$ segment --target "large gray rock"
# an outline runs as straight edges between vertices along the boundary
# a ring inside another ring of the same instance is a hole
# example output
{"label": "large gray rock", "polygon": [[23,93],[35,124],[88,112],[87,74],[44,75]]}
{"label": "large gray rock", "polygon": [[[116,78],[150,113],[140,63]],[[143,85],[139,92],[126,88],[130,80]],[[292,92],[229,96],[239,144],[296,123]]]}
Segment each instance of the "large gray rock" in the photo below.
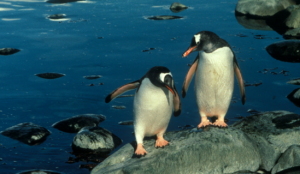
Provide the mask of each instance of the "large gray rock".
{"label": "large gray rock", "polygon": [[235,11],[240,14],[243,15],[249,15],[259,17],[268,17],[272,16],[276,13],[280,11],[285,9],[291,5],[293,5],[297,4],[297,1],[295,0],[239,0],[236,7]]}
{"label": "large gray rock", "polygon": [[272,174],[277,174],[275,173],[280,172],[287,169],[295,167],[300,166],[300,146],[298,145],[292,145],[294,146],[290,146],[282,155],[279,159],[277,163],[272,170]]}
{"label": "large gray rock", "polygon": [[99,127],[84,127],[77,133],[73,140],[72,147],[73,151],[78,154],[81,153],[91,153],[98,154],[104,156],[111,152],[111,151],[122,143],[122,140],[118,137],[109,131],[103,128]]}
{"label": "large gray rock", "polygon": [[291,14],[284,20],[286,21],[284,21],[286,26],[290,28],[299,28],[300,26],[300,5],[291,5],[293,6],[289,6],[286,10]]}
{"label": "large gray rock", "polygon": [[100,114],[83,114],[81,115],[77,115],[60,121],[53,124],[52,127],[64,132],[71,133],[76,133],[80,131],[83,127],[90,126],[96,127],[99,123],[104,121],[106,118],[104,115]]}
{"label": "large gray rock", "polygon": [[14,126],[8,128],[0,133],[3,135],[8,137],[19,141],[28,145],[38,145],[44,142],[51,133],[50,131],[45,128],[30,122],[24,122],[26,123],[21,123]]}
{"label": "large gray rock", "polygon": [[300,130],[297,126],[300,122],[300,116],[286,111],[276,111],[261,113],[248,117],[227,128],[209,127],[203,130],[189,129],[171,132],[166,133],[165,137],[171,144],[162,149],[154,149],[155,139],[144,140],[144,146],[148,153],[145,157],[139,158],[135,158],[134,153],[136,146],[135,141],[124,146],[101,163],[92,170],[91,174],[98,174],[102,173],[111,174],[161,173],[176,173],[180,174],[191,173],[219,174],[228,173],[249,173],[258,171],[258,169],[269,171],[273,168],[281,154],[290,146],[296,144],[300,145]]}
{"label": "large gray rock", "polygon": [[300,28],[294,28],[296,29],[291,29],[286,31],[283,35],[284,38],[287,39],[300,39]]}

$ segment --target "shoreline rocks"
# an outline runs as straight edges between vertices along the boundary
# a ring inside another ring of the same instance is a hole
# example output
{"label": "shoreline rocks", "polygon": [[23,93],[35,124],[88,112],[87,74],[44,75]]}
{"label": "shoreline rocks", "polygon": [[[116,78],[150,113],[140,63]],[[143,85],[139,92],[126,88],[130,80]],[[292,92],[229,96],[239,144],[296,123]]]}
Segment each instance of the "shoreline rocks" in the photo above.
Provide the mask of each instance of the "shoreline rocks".
{"label": "shoreline rocks", "polygon": [[[292,154],[288,149],[294,145],[300,145],[300,115],[285,111],[275,111],[271,112],[258,113],[247,117],[235,123],[228,128],[208,127],[202,130],[192,129],[187,129],[179,131],[167,132],[164,138],[169,141],[170,145],[164,148],[154,149],[155,138],[149,139],[144,141],[144,146],[148,153],[145,157],[137,158],[133,155],[136,147],[136,141],[132,142],[125,145],[93,169],[91,174],[98,174],[103,173],[110,174],[117,173],[122,174],[129,173],[133,174],[140,173],[179,173],[212,173],[216,174],[241,172],[248,173],[264,170],[270,172],[275,165],[286,166],[300,166],[300,161],[290,164],[281,164],[282,153]],[[285,166],[280,168],[285,170]],[[298,151],[294,152],[299,155]]]}

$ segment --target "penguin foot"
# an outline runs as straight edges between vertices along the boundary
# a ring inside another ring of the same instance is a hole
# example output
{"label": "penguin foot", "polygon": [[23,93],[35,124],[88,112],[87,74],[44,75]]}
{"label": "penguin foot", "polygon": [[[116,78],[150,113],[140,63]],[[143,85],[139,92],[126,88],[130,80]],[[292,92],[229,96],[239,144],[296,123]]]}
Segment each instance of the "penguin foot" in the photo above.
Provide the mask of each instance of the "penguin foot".
{"label": "penguin foot", "polygon": [[216,120],[213,124],[214,126],[221,127],[228,127],[228,126],[224,121]]}
{"label": "penguin foot", "polygon": [[203,128],[212,124],[209,120],[205,120],[207,121],[201,121],[201,122],[197,127],[198,129]]}
{"label": "penguin foot", "polygon": [[162,148],[170,143],[163,138],[164,137],[157,137],[156,143],[155,146],[157,148],[162,147]]}
{"label": "penguin foot", "polygon": [[135,150],[135,154],[139,156],[143,156],[147,154],[147,151],[144,149],[142,144],[138,144],[137,147],[136,152]]}

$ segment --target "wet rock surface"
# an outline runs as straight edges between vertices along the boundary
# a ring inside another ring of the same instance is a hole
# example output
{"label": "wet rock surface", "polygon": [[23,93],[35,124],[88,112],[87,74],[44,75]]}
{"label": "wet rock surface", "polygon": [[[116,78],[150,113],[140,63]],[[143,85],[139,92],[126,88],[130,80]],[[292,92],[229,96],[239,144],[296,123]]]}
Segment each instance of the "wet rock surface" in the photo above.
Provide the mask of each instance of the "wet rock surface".
{"label": "wet rock surface", "polygon": [[109,131],[103,128],[99,127],[83,127],[77,134],[74,138],[73,140],[72,147],[74,153],[96,153],[100,155],[104,156],[111,152],[111,151],[122,143],[122,140],[118,137]]}
{"label": "wet rock surface", "polygon": [[300,107],[300,88],[296,88],[298,89],[293,90],[287,97],[295,106]]}
{"label": "wet rock surface", "polygon": [[99,75],[89,75],[87,76],[83,76],[83,78],[91,80],[100,78],[103,76]]}
{"label": "wet rock surface", "polygon": [[49,15],[48,18],[51,19],[56,20],[63,19],[67,16],[64,14],[52,14],[54,15]]}
{"label": "wet rock surface", "polygon": [[117,123],[120,125],[133,125],[134,123],[134,121],[132,120],[129,120],[125,121],[121,121]]}
{"label": "wet rock surface", "polygon": [[0,55],[9,55],[14,54],[20,51],[19,49],[11,48],[1,48],[0,51]]}
{"label": "wet rock surface", "polygon": [[283,0],[239,0],[238,2],[235,10],[236,12],[237,13],[241,15],[248,15],[256,17],[261,17],[261,18],[265,17],[269,17],[280,11],[285,9],[290,6],[293,5],[297,4],[297,1],[295,0],[281,1]]}
{"label": "wet rock surface", "polygon": [[50,131],[49,131],[45,128],[40,126],[33,123],[27,122],[29,123],[21,123],[14,126],[8,128],[0,133],[3,135],[29,145],[38,145],[44,142],[46,139],[51,133]]}
{"label": "wet rock surface", "polygon": [[300,78],[296,78],[296,79],[291,80],[287,82],[288,84],[299,85],[300,85]]}
{"label": "wet rock surface", "polygon": [[282,41],[274,43],[266,47],[267,52],[274,58],[278,60],[286,62],[299,63],[300,61],[300,41],[294,40],[290,40],[286,41]]}
{"label": "wet rock surface", "polygon": [[297,122],[300,116],[290,112],[284,111],[275,111],[271,112],[258,113],[247,117],[237,122],[228,128],[207,127],[199,130],[187,129],[179,131],[169,132],[165,134],[165,139],[169,141],[171,145],[158,149],[154,149],[155,139],[144,140],[144,146],[148,153],[145,157],[139,158],[134,158],[134,151],[137,143],[133,142],[125,145],[92,170],[91,174],[110,173],[181,173],[196,173],[200,171],[203,173],[213,173],[217,174],[226,173],[253,173],[259,170],[263,170],[270,172],[277,162],[281,155],[292,145],[300,145],[300,131],[298,127],[288,126],[284,126],[280,129],[276,128],[281,126],[282,119],[286,119],[290,122]]}
{"label": "wet rock surface", "polygon": [[106,118],[104,115],[100,114],[81,114],[83,115],[79,115],[68,118],[60,121],[53,124],[52,127],[64,132],[71,133],[76,133],[80,131],[83,127],[90,126],[94,127],[98,126],[99,123],[104,121]]}
{"label": "wet rock surface", "polygon": [[170,6],[170,10],[175,13],[181,12],[182,11],[188,8],[188,7],[180,3],[176,2],[175,2]]}
{"label": "wet rock surface", "polygon": [[32,169],[34,170],[30,170],[22,171],[16,174],[65,174],[62,172],[54,171],[50,170],[46,170]]}
{"label": "wet rock surface", "polygon": [[180,19],[184,17],[176,16],[170,16],[166,15],[163,15],[159,16],[147,17],[147,19],[152,20],[165,20]]}
{"label": "wet rock surface", "polygon": [[59,78],[65,76],[65,74],[57,73],[38,73],[40,74],[35,74],[36,76],[46,79],[54,79]]}
{"label": "wet rock surface", "polygon": [[300,172],[300,146],[298,145],[292,145],[294,146],[290,146],[282,155],[278,160],[277,164],[276,164],[272,170],[271,174],[275,174],[278,172],[285,171],[283,170],[289,169],[295,167],[299,167],[298,172]]}

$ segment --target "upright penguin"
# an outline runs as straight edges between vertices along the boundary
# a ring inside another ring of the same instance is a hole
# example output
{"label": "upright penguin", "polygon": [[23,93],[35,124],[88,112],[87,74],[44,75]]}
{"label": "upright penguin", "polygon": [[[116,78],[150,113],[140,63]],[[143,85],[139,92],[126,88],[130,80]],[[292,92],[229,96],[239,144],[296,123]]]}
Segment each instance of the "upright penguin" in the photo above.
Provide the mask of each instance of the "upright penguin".
{"label": "upright penguin", "polygon": [[150,69],[141,79],[124,85],[112,92],[106,97],[105,102],[107,103],[123,93],[133,89],[137,88],[134,99],[133,114],[134,112],[134,127],[135,135],[137,143],[137,148],[135,152],[136,155],[144,155],[147,153],[143,146],[143,138],[146,136],[157,136],[155,147],[163,147],[168,145],[168,141],[166,141],[163,137],[169,123],[172,113],[174,107],[174,116],[179,116],[181,112],[181,104],[180,99],[173,80],[172,75],[168,68],[160,66],[157,66]]}
{"label": "upright penguin", "polygon": [[201,118],[201,122],[198,126],[198,128],[204,127],[213,124],[206,118],[208,117],[218,116],[217,119],[213,125],[221,127],[227,127],[227,124],[223,121],[231,101],[234,85],[234,72],[235,72],[240,89],[242,104],[244,104],[246,99],[245,96],[245,90],[242,75],[235,56],[229,44],[214,33],[209,31],[202,31],[196,34],[195,34],[188,49],[184,52],[183,57],[185,57],[192,52],[199,51],[198,55],[187,73],[182,89],[182,97],[184,98],[194,74],[196,71],[195,82],[195,86],[196,100]]}

